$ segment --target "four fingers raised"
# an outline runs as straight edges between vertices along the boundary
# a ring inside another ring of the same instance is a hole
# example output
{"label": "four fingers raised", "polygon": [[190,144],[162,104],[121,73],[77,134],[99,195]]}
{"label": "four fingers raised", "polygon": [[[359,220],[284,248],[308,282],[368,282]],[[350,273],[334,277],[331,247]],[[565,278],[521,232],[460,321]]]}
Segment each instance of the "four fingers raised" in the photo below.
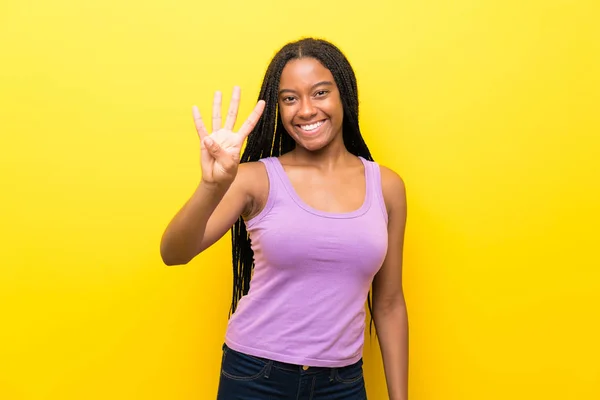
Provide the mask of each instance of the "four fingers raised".
{"label": "four fingers raised", "polygon": [[[266,104],[264,100],[259,100],[250,115],[242,125],[239,131],[240,139],[245,140],[258,122],[264,110]],[[237,117],[240,101],[240,97],[241,89],[236,85],[233,90],[232,99],[229,108],[224,128],[230,131],[233,130]],[[216,91],[213,100],[212,125],[213,132],[221,129],[221,114],[222,96],[220,91]],[[209,135],[200,113],[197,107],[193,105],[193,114],[195,126],[202,143]]]}

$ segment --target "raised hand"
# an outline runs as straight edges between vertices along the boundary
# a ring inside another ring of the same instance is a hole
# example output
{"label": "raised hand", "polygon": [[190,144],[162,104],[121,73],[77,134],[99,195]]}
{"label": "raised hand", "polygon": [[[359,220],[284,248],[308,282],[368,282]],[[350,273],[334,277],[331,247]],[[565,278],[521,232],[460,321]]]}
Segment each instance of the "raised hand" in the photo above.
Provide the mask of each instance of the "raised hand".
{"label": "raised hand", "polygon": [[236,176],[240,160],[241,149],[245,140],[256,124],[261,116],[265,106],[264,100],[259,101],[252,112],[236,134],[233,131],[240,103],[240,88],[235,86],[224,126],[221,127],[222,119],[221,115],[222,97],[221,92],[217,91],[214,96],[212,118],[212,133],[208,134],[197,106],[193,106],[193,115],[196,128],[201,144],[201,157],[202,181],[209,184],[230,184]]}

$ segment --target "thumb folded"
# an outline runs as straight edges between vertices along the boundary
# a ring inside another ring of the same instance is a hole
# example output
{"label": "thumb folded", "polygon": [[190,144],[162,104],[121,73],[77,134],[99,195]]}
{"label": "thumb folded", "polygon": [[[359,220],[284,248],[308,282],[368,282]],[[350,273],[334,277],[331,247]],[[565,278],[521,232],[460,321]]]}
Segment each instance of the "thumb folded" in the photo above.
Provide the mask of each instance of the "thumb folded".
{"label": "thumb folded", "polygon": [[209,137],[206,137],[203,139],[203,143],[206,149],[208,149],[210,153],[214,155],[218,154],[221,149],[221,148],[213,139]]}

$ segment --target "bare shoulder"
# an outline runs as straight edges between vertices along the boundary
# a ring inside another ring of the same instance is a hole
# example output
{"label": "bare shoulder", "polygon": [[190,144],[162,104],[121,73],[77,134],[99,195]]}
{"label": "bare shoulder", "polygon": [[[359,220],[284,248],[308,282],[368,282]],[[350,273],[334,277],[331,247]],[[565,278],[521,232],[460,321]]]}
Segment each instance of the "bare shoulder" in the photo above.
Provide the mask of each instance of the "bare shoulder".
{"label": "bare shoulder", "polygon": [[404,181],[400,175],[395,171],[385,166],[380,165],[382,189],[384,198],[388,212],[392,212],[399,209],[401,210],[406,208],[406,189]]}
{"label": "bare shoulder", "polygon": [[249,219],[258,214],[262,209],[266,203],[269,190],[269,182],[267,172],[264,163],[258,161],[254,162],[240,163],[235,181],[240,186],[243,191],[248,197],[248,201],[247,206],[244,212],[244,218]]}
{"label": "bare shoulder", "polygon": [[266,168],[263,162],[257,161],[252,162],[247,162],[239,164],[238,173],[238,177],[243,180],[254,178],[259,178],[263,177],[267,180]]}

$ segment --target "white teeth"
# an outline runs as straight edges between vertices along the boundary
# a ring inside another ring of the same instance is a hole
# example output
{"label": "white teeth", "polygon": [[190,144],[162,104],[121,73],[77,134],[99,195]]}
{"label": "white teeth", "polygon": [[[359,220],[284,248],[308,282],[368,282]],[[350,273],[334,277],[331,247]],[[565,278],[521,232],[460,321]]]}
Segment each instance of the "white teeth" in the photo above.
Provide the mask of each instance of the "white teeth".
{"label": "white teeth", "polygon": [[316,129],[322,125],[324,121],[321,121],[316,123],[308,125],[301,125],[300,128],[306,131],[311,131]]}

